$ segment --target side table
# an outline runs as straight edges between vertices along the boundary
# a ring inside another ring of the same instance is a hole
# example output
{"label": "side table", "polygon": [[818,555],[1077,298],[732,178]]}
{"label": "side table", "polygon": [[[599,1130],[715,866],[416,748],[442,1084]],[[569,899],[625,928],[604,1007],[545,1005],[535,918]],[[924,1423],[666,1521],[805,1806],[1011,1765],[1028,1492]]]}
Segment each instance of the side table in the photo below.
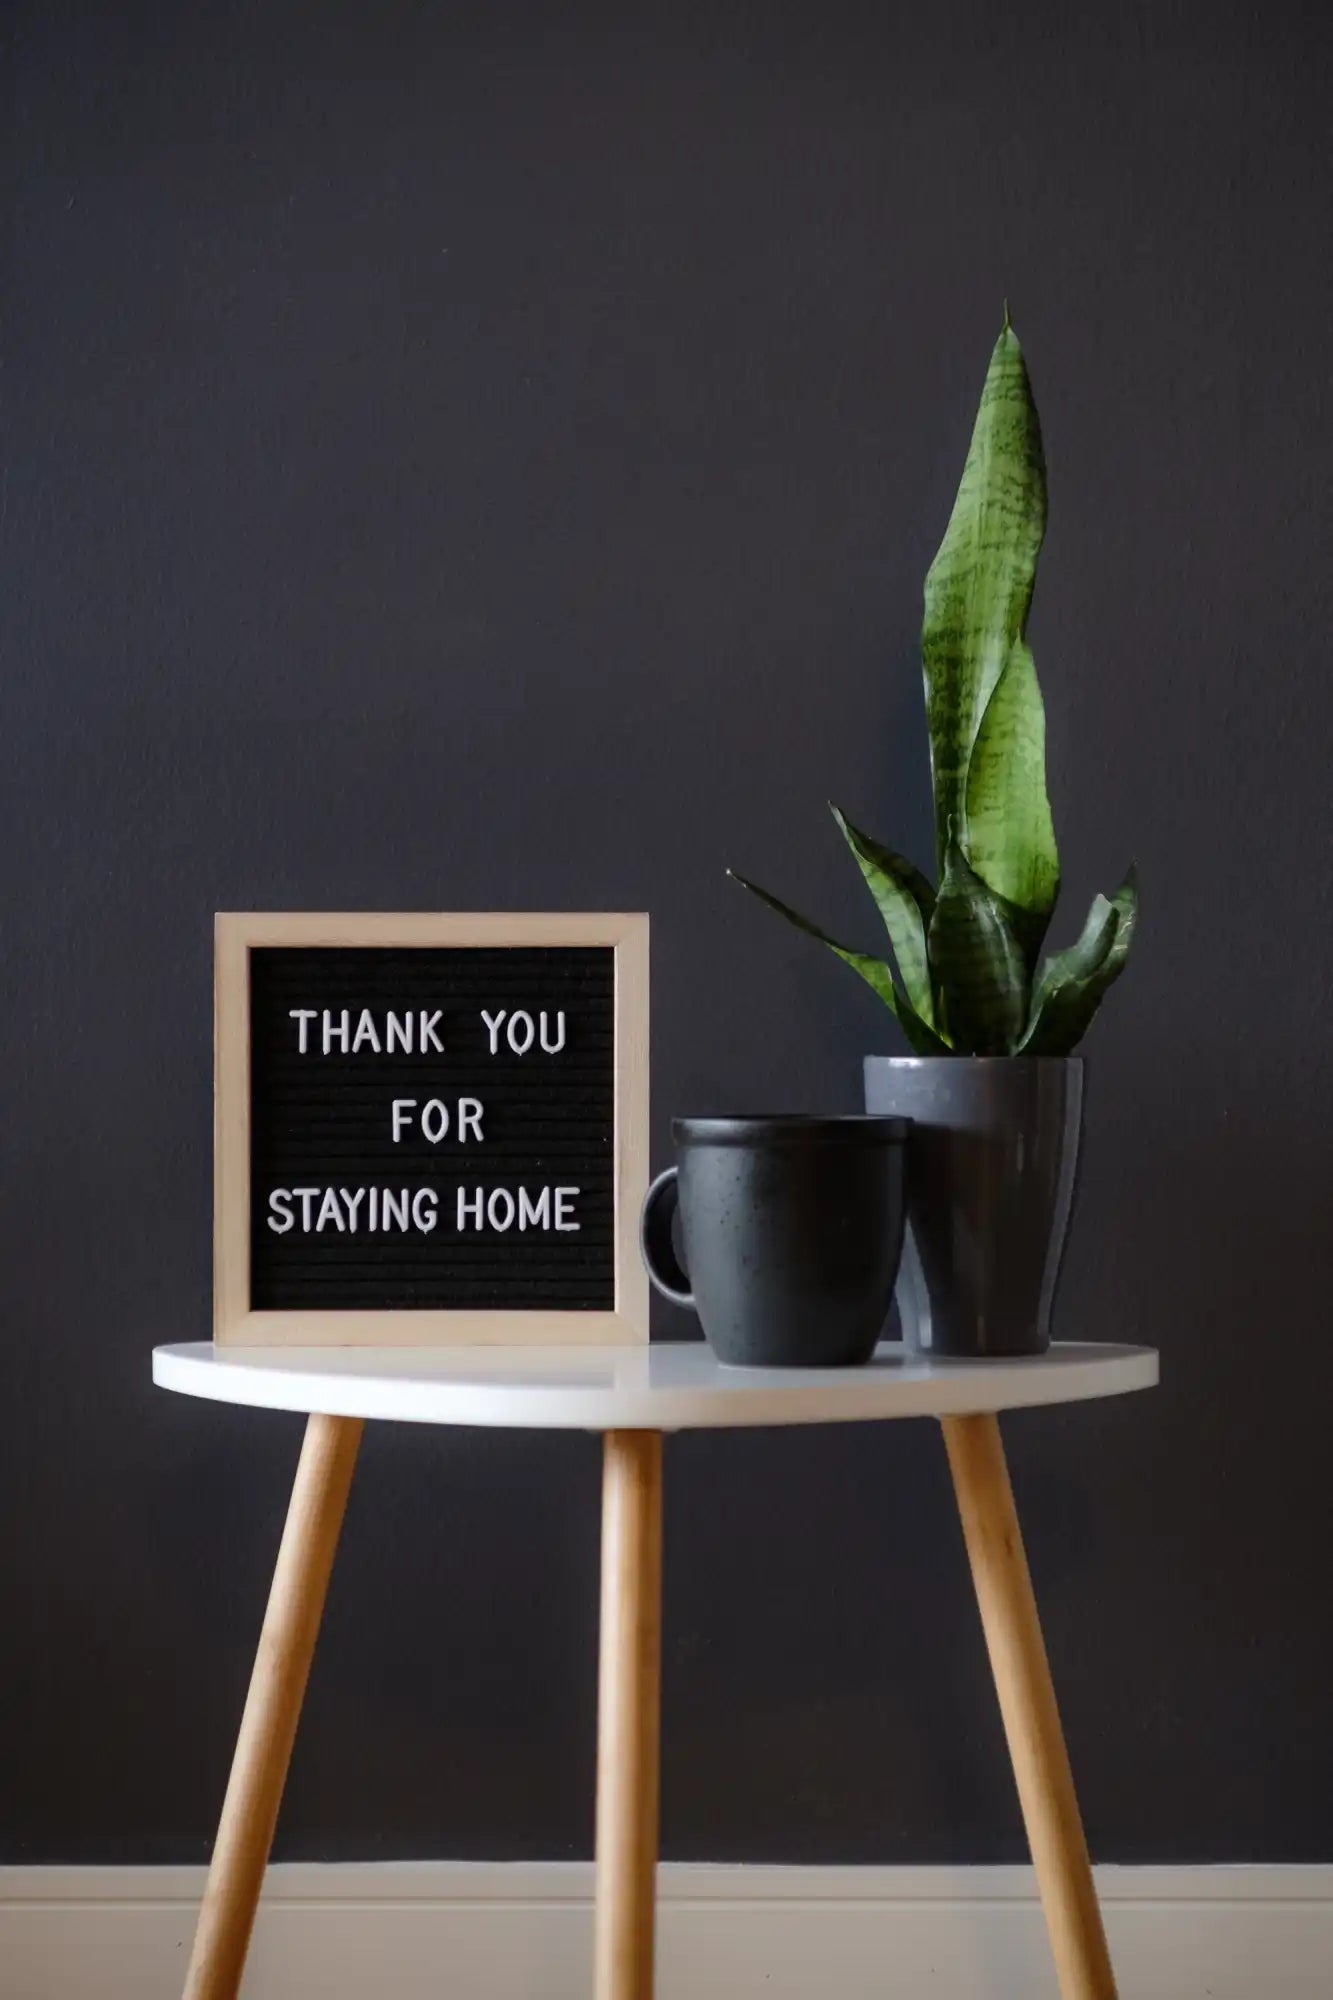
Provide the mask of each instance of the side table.
{"label": "side table", "polygon": [[604,1439],[596,1848],[595,2000],[652,2000],[658,1816],[663,1433],[676,1430],[934,1417],[941,1422],[997,1692],[1063,2000],[1115,2000],[1116,1990],[997,1421],[999,1411],[1104,1397],[1153,1386],[1159,1371],[1152,1349],[1061,1342],[1041,1357],[988,1362],[917,1359],[886,1343],[864,1369],[804,1371],[726,1369],[701,1342],[641,1347],[215,1350],[209,1342],[162,1347],[153,1352],[153,1380],[166,1389],[226,1403],[306,1413],[306,1429],[186,1979],[184,2000],[236,2000],[361,1434],[365,1421],[600,1431]]}

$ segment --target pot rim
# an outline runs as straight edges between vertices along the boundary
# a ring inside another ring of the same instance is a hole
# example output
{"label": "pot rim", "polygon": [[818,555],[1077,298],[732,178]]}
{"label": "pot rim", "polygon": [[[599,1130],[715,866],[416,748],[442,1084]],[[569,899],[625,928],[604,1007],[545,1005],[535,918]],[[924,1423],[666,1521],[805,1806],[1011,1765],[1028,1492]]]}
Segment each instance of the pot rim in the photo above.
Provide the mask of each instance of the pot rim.
{"label": "pot rim", "polygon": [[716,1116],[685,1116],[672,1118],[672,1135],[677,1144],[745,1145],[760,1142],[785,1145],[812,1145],[847,1142],[858,1144],[903,1144],[908,1136],[913,1120],[903,1115],[867,1114],[778,1113],[774,1114],[731,1114]]}
{"label": "pot rim", "polygon": [[869,1054],[864,1057],[865,1064],[880,1064],[908,1068],[946,1067],[951,1068],[964,1066],[1013,1069],[1024,1067],[1069,1066],[1083,1067],[1086,1059],[1080,1054],[1049,1056],[1013,1055],[1007,1056],[990,1056],[963,1054],[935,1056]]}

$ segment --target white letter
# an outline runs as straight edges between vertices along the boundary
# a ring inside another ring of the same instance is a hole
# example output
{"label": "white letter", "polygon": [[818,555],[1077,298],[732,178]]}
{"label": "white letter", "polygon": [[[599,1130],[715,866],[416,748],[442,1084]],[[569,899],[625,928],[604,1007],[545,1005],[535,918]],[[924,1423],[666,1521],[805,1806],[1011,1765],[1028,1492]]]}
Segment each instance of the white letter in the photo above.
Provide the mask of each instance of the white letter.
{"label": "white letter", "polygon": [[382,1191],[381,1207],[382,1211],[382,1227],[386,1232],[394,1222],[400,1230],[406,1231],[409,1223],[409,1198],[407,1190],[403,1190],[400,1197],[387,1188]]}
{"label": "white letter", "polygon": [[367,1192],[365,1188],[358,1188],[354,1192],[344,1188],[339,1191],[348,1211],[348,1232],[355,1232],[357,1224],[357,1213]]}
{"label": "white letter", "polygon": [[466,1230],[468,1213],[471,1212],[474,1226],[479,1230],[482,1226],[482,1192],[478,1188],[473,1199],[469,1200],[464,1188],[460,1186],[457,1193],[456,1229],[460,1232]]}
{"label": "white letter", "polygon": [[[432,1188],[420,1188],[414,1194],[412,1204],[412,1219],[417,1229],[423,1233],[428,1233],[434,1229],[438,1219],[436,1205],[436,1194]],[[428,1212],[423,1213],[423,1204],[429,1204]]]}
{"label": "white letter", "polygon": [[469,1125],[473,1128],[471,1135],[480,1143],[483,1139],[481,1124],[483,1108],[480,1100],[468,1097],[461,1097],[457,1105],[458,1137],[460,1143],[466,1141],[469,1135]]}
{"label": "white letter", "polygon": [[[293,1228],[294,1220],[290,1205],[290,1192],[284,1188],[271,1191],[269,1198],[270,1213],[267,1219],[267,1225],[275,1233],[282,1234]],[[281,1216],[281,1220],[274,1221],[274,1214]]]}
{"label": "white letter", "polygon": [[[431,1099],[426,1101],[422,1109],[421,1125],[423,1134],[429,1143],[437,1144],[449,1133],[450,1115],[447,1107],[438,1099]],[[432,1130],[432,1122],[436,1129]]]}
{"label": "white letter", "polygon": [[411,1054],[413,1050],[413,1029],[414,1015],[409,1011],[401,1016],[391,1012],[386,1013],[386,1053],[393,1053],[396,1040],[404,1052]]}
{"label": "white letter", "polygon": [[392,1102],[392,1135],[394,1143],[399,1143],[402,1128],[409,1123],[405,1113],[416,1106],[417,1099],[395,1098]]}
{"label": "white letter", "polygon": [[490,1052],[493,1056],[497,1053],[498,1036],[499,1030],[505,1018],[505,1010],[501,1010],[493,1017],[484,1009],[480,1012],[490,1034]]}
{"label": "white letter", "polygon": [[312,1225],[311,1207],[314,1199],[320,1194],[319,1187],[304,1187],[292,1189],[293,1196],[300,1199],[302,1208],[302,1230],[308,1234]]}
{"label": "white letter", "polygon": [[566,1219],[569,1202],[580,1193],[579,1187],[557,1187],[555,1191],[555,1226],[557,1231],[578,1231],[581,1225],[576,1221]]}
{"label": "white letter", "polygon": [[525,1186],[519,1189],[519,1203],[518,1207],[519,1225],[521,1231],[530,1226],[550,1230],[550,1188],[544,1186],[536,1203],[532,1203]]}
{"label": "white letter", "polygon": [[330,1054],[332,1041],[335,1037],[340,1039],[342,1052],[347,1054],[349,1039],[349,1011],[345,1009],[340,1012],[339,1019],[340,1025],[336,1028],[332,1027],[333,1015],[329,1010],[324,1010],[322,1018],[322,1048],[325,1055]]}
{"label": "white letter", "polygon": [[[491,1228],[503,1232],[511,1226],[514,1219],[516,1206],[513,1195],[505,1188],[495,1188],[490,1194],[487,1204],[487,1215]],[[500,1201],[507,1205],[503,1220],[498,1219],[497,1205]]]}
{"label": "white letter", "polygon": [[[516,1055],[523,1055],[530,1047],[534,1037],[534,1026],[531,1016],[524,1010],[519,1010],[510,1016],[508,1031],[508,1038],[511,1049]],[[515,1028],[520,1021],[526,1024],[526,1036],[521,1042],[515,1041]]]}
{"label": "white letter", "polygon": [[435,1033],[435,1023],[441,1019],[442,1009],[436,1009],[428,1016],[424,1009],[419,1012],[419,1053],[424,1055],[429,1047],[441,1054],[445,1053],[444,1047]]}
{"label": "white letter", "polygon": [[327,1221],[331,1221],[342,1232],[345,1228],[341,1207],[334,1189],[330,1187],[325,1190],[316,1225],[317,1231],[322,1231]]}
{"label": "white letter", "polygon": [[380,1040],[369,1010],[363,1009],[360,1014],[352,1045],[352,1052],[357,1053],[365,1040],[378,1053],[382,1052]]}
{"label": "white letter", "polygon": [[308,1022],[316,1017],[316,1009],[293,1009],[289,1011],[290,1017],[298,1021],[298,1052],[304,1054],[308,1052]]}
{"label": "white letter", "polygon": [[544,1009],[540,1014],[540,1045],[545,1052],[553,1054],[562,1051],[565,1041],[565,1010],[559,1010],[556,1015],[558,1040],[548,1041],[548,1015]]}
{"label": "white letter", "polygon": [[368,1212],[368,1227],[371,1232],[377,1232],[379,1227],[379,1189],[373,1186],[369,1189]]}

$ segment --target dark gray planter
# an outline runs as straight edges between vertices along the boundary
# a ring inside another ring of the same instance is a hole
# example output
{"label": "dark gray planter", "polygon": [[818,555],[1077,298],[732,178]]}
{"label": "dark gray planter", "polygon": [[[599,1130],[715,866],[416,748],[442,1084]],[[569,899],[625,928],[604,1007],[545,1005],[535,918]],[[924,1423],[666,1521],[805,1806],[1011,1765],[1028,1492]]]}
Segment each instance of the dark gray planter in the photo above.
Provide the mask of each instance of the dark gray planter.
{"label": "dark gray planter", "polygon": [[1039,1354],[1049,1345],[1052,1306],[1072,1205],[1082,1117],[1082,1058],[897,1058],[865,1058],[865,1101],[869,1113],[908,1116],[914,1121],[908,1147],[908,1226],[898,1293],[905,1342],[939,1355],[985,1357]]}

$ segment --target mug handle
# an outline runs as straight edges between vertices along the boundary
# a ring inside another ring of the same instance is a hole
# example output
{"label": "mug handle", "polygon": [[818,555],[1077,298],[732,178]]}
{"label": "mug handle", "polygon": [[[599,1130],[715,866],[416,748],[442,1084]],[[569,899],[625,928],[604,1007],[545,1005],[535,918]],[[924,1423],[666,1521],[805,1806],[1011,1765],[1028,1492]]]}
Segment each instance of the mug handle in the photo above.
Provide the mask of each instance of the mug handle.
{"label": "mug handle", "polygon": [[682,1307],[693,1308],[695,1303],[688,1276],[675,1251],[672,1226],[678,1207],[678,1168],[672,1165],[656,1177],[645,1194],[641,1212],[639,1237],[642,1260],[652,1285],[666,1299]]}

